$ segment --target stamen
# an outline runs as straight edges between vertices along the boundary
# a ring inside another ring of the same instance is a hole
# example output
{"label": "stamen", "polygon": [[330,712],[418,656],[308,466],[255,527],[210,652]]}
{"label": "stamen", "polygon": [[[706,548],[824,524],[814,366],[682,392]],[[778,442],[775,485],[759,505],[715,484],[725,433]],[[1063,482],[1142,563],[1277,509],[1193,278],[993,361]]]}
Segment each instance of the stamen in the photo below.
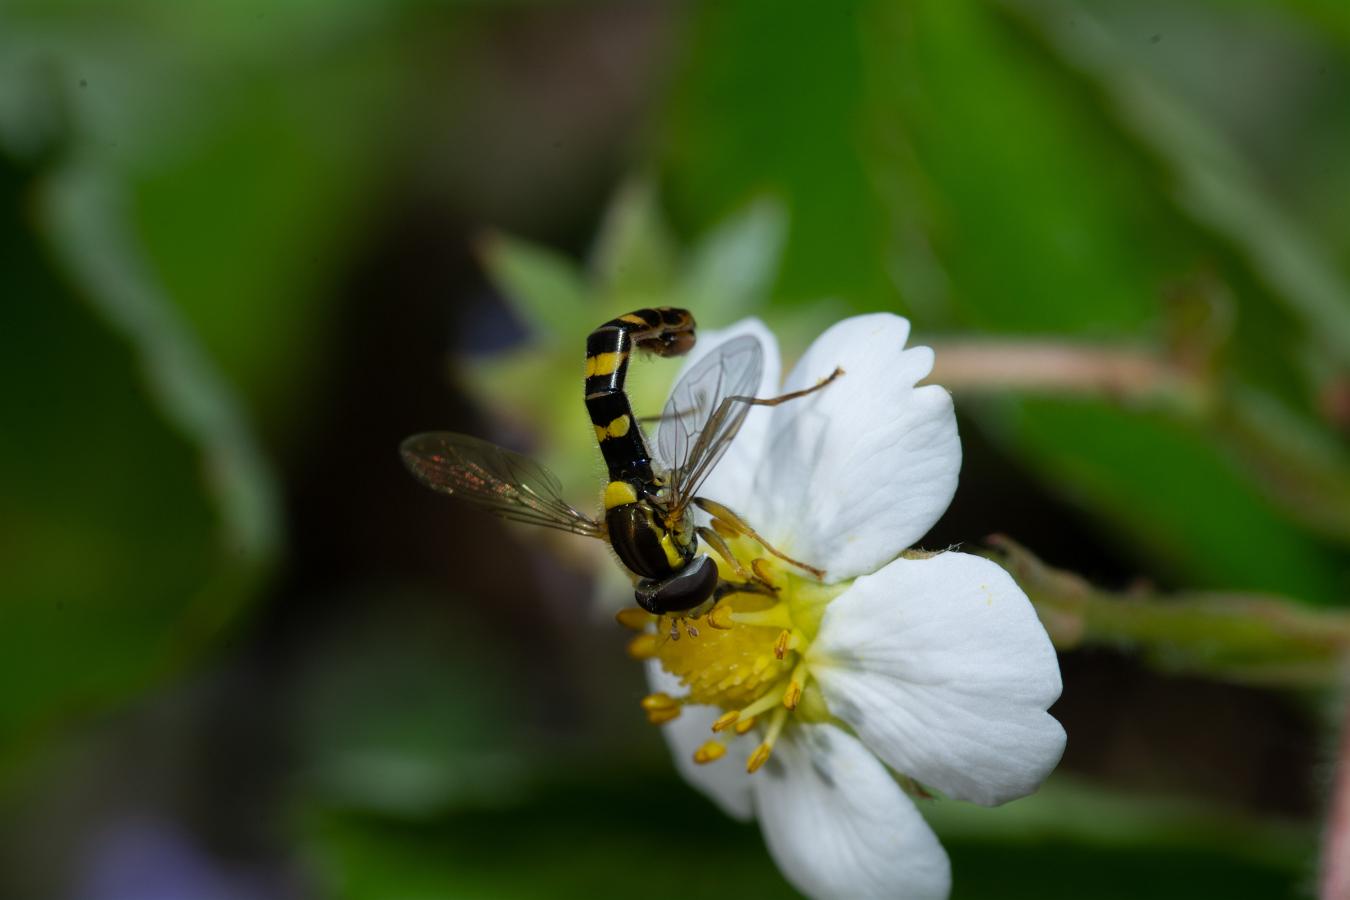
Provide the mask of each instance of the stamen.
{"label": "stamen", "polygon": [[679,717],[681,713],[680,707],[675,707],[668,709],[647,711],[647,716],[649,723],[653,725],[661,725],[671,721]]}
{"label": "stamen", "polygon": [[640,702],[641,707],[645,710],[650,712],[654,710],[665,709],[679,706],[680,701],[664,692],[655,692],[644,697]]}
{"label": "stamen", "polygon": [[784,691],[776,686],[754,702],[739,711],[742,718],[756,716],[773,708],[780,705]]}
{"label": "stamen", "polygon": [[757,720],[755,716],[751,716],[747,718],[743,718],[736,722],[734,729],[737,735],[743,735],[753,728]]}
{"label": "stamen", "polygon": [[722,743],[715,740],[709,740],[697,749],[693,757],[696,763],[702,765],[715,761],[725,755],[727,747]]}
{"label": "stamen", "polygon": [[634,631],[642,631],[655,619],[652,615],[641,609],[634,607],[619,610],[615,616],[616,621],[621,625]]}
{"label": "stamen", "polygon": [[791,637],[791,631],[784,629],[779,635],[774,645],[774,654],[777,659],[781,660],[785,657]]}
{"label": "stamen", "polygon": [[697,638],[699,635],[699,631],[695,624],[694,626],[691,622],[686,624],[686,632],[691,639]]}
{"label": "stamen", "polygon": [[659,649],[659,642],[656,634],[644,633],[636,636],[630,641],[627,647],[628,654],[632,659],[643,660],[655,657]]}
{"label": "stamen", "polygon": [[763,766],[771,754],[774,745],[781,732],[789,711],[784,707],[779,707],[774,713],[764,741],[759,745],[751,755],[747,763],[747,773],[753,773]]}
{"label": "stamen", "polygon": [[730,630],[734,624],[732,607],[727,603],[721,603],[713,608],[706,616],[706,621],[709,626],[721,630]]}
{"label": "stamen", "polygon": [[640,703],[641,707],[646,711],[649,722],[659,725],[677,718],[680,714],[682,701],[663,692],[658,692],[645,696]]}
{"label": "stamen", "polygon": [[736,710],[732,710],[723,714],[712,724],[711,729],[714,733],[718,733],[735,724],[739,727],[738,721],[741,715],[740,711]]}
{"label": "stamen", "polygon": [[779,586],[771,576],[774,574],[771,564],[763,557],[754,559],[751,563],[751,567],[754,573],[761,581],[777,590]]}
{"label": "stamen", "polygon": [[789,683],[783,697],[783,705],[789,710],[795,710],[801,700],[804,688],[809,676],[809,671],[803,659],[794,669],[790,677]]}
{"label": "stamen", "polygon": [[730,617],[735,624],[764,627],[776,627],[786,629],[791,629],[793,623],[790,615],[784,604],[780,602],[769,608],[764,610],[745,612],[731,612]]}

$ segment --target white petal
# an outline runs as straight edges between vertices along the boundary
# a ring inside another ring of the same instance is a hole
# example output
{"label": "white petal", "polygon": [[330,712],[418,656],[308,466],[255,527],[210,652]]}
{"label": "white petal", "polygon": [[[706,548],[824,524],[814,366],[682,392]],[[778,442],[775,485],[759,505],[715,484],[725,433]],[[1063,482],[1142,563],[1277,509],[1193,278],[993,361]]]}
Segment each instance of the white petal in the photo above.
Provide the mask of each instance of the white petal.
{"label": "white petal", "polygon": [[[710,706],[690,705],[685,707],[678,718],[660,727],[671,752],[677,769],[688,782],[718,805],[728,816],[741,821],[749,821],[753,814],[750,781],[746,768],[747,756],[753,749],[753,741],[746,738],[729,743],[727,756],[702,766],[692,760],[695,751],[714,735],[710,727],[723,710]],[[676,698],[687,692],[679,680],[665,671],[654,659],[645,663],[649,684],[654,692],[664,692]]]}
{"label": "white petal", "polygon": [[846,373],[820,392],[771,408],[768,457],[757,475],[749,521],[784,551],[827,570],[827,580],[833,582],[876,570],[919,539],[938,519],[954,495],[961,456],[950,395],[938,386],[913,387],[932,370],[933,352],[927,347],[903,349],[910,330],[907,320],[891,314],[872,314],[840,321],[812,343],[783,386],[784,393],[810,387],[840,366]]}
{"label": "white petal", "polygon": [[874,575],[862,577],[830,604],[810,653],[813,676],[818,680],[831,711],[851,725],[866,744],[893,768],[951,796],[990,806],[1032,793],[1059,761],[1066,739],[1061,725],[1045,711],[1060,696],[1061,682],[1056,654],[1026,595],[1003,569],[988,560],[958,552],[921,560],[898,559]]}
{"label": "white petal", "polygon": [[[716,500],[738,513],[746,506],[756,473],[763,461],[771,414],[770,407],[752,407],[731,445],[705,482],[698,494]],[[776,338],[758,318],[746,318],[721,330],[700,332],[694,348],[690,351],[675,383],[697,362],[725,341],[744,334],[755,335],[762,344],[764,369],[757,397],[770,397],[780,393],[781,362]]]}
{"label": "white petal", "polygon": [[950,864],[942,847],[913,804],[878,760],[858,740],[832,725],[808,725],[788,728],[765,767],[753,776],[756,811],[770,851],[786,878],[803,893],[818,900],[863,900],[867,898],[946,898],[950,887]]}

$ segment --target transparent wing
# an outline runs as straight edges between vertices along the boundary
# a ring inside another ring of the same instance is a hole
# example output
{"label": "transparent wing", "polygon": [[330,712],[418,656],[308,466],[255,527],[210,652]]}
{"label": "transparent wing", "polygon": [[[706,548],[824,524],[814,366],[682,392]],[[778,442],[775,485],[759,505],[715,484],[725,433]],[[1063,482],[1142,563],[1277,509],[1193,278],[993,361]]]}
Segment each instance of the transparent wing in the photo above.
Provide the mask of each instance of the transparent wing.
{"label": "transparent wing", "polygon": [[418,434],[405,440],[399,448],[405,465],[423,483],[434,490],[456,497],[505,519],[552,528],[591,537],[602,537],[604,531],[598,523],[569,505],[561,498],[561,485],[553,474],[540,464],[522,455],[471,436],[446,432]]}
{"label": "transparent wing", "polygon": [[763,369],[763,354],[759,340],[750,335],[741,335],[722,344],[694,365],[676,385],[663,411],[657,434],[657,460],[667,473],[672,513],[685,508],[727,449],[752,407],[747,402],[726,402],[732,397],[753,398],[759,387]]}

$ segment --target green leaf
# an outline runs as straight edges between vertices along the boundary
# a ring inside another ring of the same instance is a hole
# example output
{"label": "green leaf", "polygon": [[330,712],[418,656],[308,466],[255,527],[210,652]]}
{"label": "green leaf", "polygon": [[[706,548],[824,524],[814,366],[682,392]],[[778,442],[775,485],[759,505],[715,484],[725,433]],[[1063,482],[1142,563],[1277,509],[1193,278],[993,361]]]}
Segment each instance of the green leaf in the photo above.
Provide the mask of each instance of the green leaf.
{"label": "green leaf", "polygon": [[1113,36],[1090,15],[1055,0],[1005,0],[1037,26],[1067,62],[1099,85],[1112,100],[1115,114],[1139,141],[1159,156],[1174,174],[1178,202],[1198,223],[1233,243],[1250,261],[1255,271],[1272,287],[1274,297],[1287,304],[1304,325],[1311,340],[1325,343],[1341,364],[1350,364],[1350,288],[1312,237],[1260,188],[1253,169],[1201,112],[1189,107],[1134,65]]}
{"label": "green leaf", "polygon": [[544,247],[494,231],[478,243],[479,256],[494,284],[516,308],[536,339],[546,343],[561,340],[564,335],[582,334],[599,323],[591,321],[593,314],[589,299],[590,291],[578,266],[561,254]]}
{"label": "green leaf", "polygon": [[1053,491],[1104,515],[1135,547],[1148,553],[1177,582],[1200,584],[1208,589],[1266,591],[1316,602],[1342,601],[1342,557],[1294,530],[1202,429],[1163,416],[1131,413],[1096,403],[1041,399],[1005,404],[996,419]]}
{"label": "green leaf", "polygon": [[659,155],[663,184],[681,231],[699,232],[749,200],[767,193],[780,198],[792,221],[776,294],[795,303],[836,296],[853,308],[879,308],[897,302],[888,266],[889,214],[876,202],[881,188],[867,169],[866,143],[871,125],[867,116],[866,60],[860,55],[866,4],[788,4],[754,0],[726,4],[704,3],[697,8],[661,132]]}
{"label": "green leaf", "polygon": [[472,609],[462,598],[427,597],[412,592],[364,590],[354,607],[366,611],[358,620],[318,629],[306,648],[295,693],[296,751],[303,795],[326,805],[401,818],[421,819],[469,806],[506,802],[517,794],[540,761],[535,744],[517,717],[507,714],[522,693],[509,654],[469,616],[446,617],[442,609]]}
{"label": "green leaf", "polygon": [[[0,494],[6,498],[5,540],[0,541],[0,588],[5,626],[0,632],[0,742],[11,763],[74,714],[115,704],[194,656],[252,598],[278,552],[278,518],[271,476],[229,391],[143,271],[117,215],[88,173],[70,170],[37,195],[51,246],[40,245],[25,223],[9,216],[0,221],[0,252],[13,302],[0,339],[0,386],[9,421],[0,434]],[[18,211],[29,185],[14,167],[0,166],[0,208]],[[83,304],[49,266],[48,252],[70,267],[69,276],[83,293]]]}

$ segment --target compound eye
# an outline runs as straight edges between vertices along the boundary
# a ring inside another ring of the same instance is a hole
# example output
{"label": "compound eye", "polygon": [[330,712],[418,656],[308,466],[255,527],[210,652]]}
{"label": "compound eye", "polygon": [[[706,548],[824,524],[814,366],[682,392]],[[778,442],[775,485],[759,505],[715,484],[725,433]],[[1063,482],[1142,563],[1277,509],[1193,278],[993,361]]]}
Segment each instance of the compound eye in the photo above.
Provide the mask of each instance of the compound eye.
{"label": "compound eye", "polygon": [[711,597],[716,587],[719,577],[716,565],[708,556],[699,556],[681,571],[661,581],[642,580],[635,591],[636,602],[644,609],[656,615],[685,611],[694,608]]}

